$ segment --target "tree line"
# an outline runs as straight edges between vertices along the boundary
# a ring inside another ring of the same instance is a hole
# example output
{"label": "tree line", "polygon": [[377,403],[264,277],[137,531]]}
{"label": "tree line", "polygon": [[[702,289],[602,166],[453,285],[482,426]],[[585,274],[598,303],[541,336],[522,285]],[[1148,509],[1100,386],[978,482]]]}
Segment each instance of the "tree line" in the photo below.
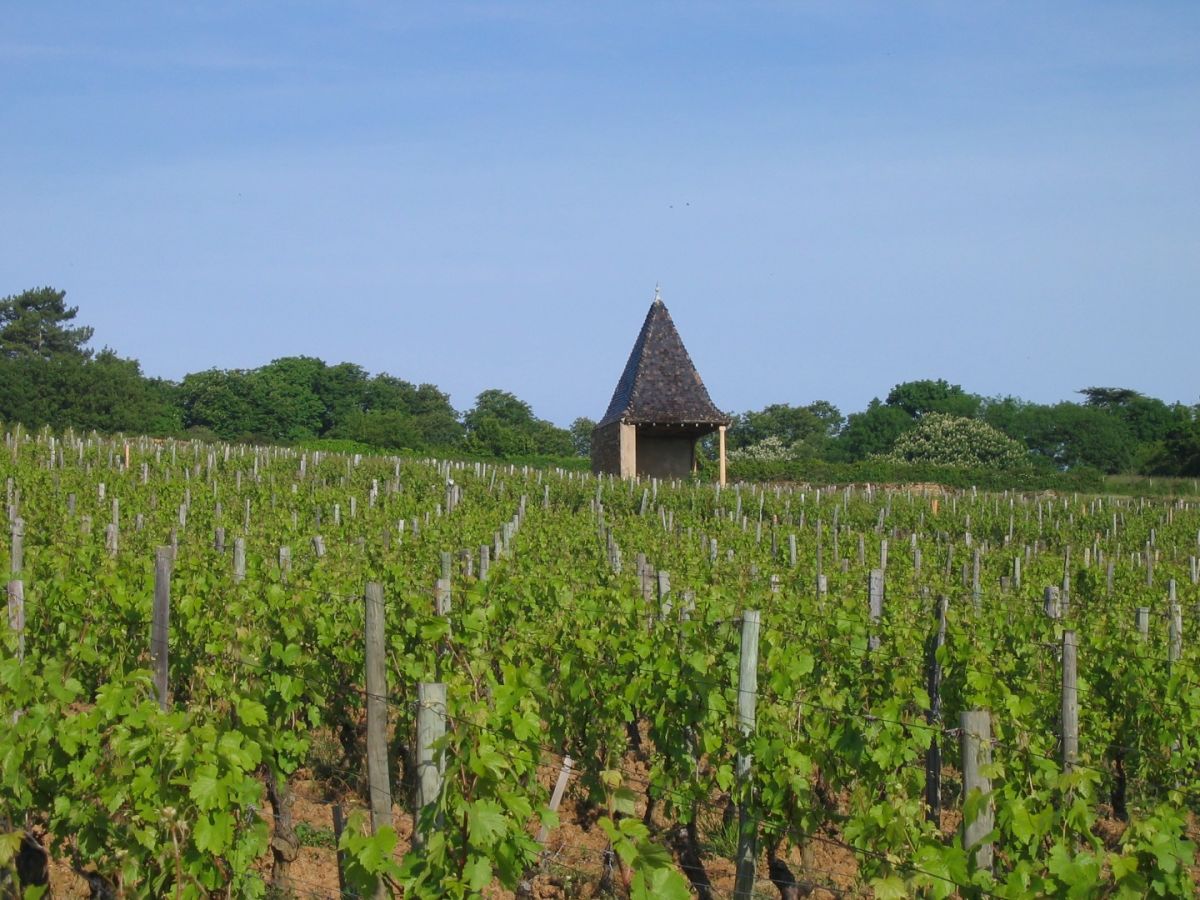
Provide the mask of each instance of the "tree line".
{"label": "tree line", "polygon": [[[455,411],[448,394],[429,383],[416,384],[386,373],[371,374],[355,363],[330,364],[309,356],[284,357],[254,369],[212,369],[186,375],[178,382],[146,376],[136,360],[122,357],[107,346],[97,352],[88,348],[94,329],[74,323],[79,309],[66,304],[65,292],[45,286],[0,299],[0,419],[27,425],[266,443],[339,440],[382,449],[512,458],[588,456],[593,419],[579,416],[567,430],[536,417],[529,404],[503,389],[484,390],[466,412]],[[954,466],[1005,468],[1019,462],[1048,470],[1173,475],[1200,475],[1200,405],[1170,404],[1126,388],[1088,387],[1081,390],[1081,401],[1039,405],[1011,397],[984,398],[938,378],[901,383],[860,411],[846,415],[823,399],[805,405],[777,404],[735,415],[726,437],[733,461],[851,463],[872,460]],[[710,458],[715,451],[711,438],[701,448]]]}

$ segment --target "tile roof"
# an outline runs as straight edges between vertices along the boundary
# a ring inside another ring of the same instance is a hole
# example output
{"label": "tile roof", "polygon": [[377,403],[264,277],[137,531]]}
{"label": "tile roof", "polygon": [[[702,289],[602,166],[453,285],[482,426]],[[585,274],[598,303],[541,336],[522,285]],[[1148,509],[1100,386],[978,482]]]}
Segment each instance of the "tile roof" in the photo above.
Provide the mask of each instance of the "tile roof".
{"label": "tile roof", "polygon": [[716,426],[729,424],[730,418],[714,405],[682,341],[667,309],[657,295],[650,308],[613,395],[607,411],[598,426],[620,421],[632,424],[696,424]]}

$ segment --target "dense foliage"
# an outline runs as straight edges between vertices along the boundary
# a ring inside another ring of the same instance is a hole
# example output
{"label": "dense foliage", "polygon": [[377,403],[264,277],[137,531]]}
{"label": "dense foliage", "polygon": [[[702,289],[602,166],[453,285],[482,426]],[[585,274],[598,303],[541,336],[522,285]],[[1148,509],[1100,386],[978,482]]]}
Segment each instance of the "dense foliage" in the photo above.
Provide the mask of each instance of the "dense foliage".
{"label": "dense foliage", "polygon": [[[0,299],[0,418],[35,428],[44,425],[247,442],[297,444],[318,439],[346,441],[381,450],[407,450],[496,459],[589,457],[593,419],[578,416],[566,430],[536,417],[529,404],[500,388],[481,391],[470,410],[456,411],[446,393],[429,383],[416,384],[386,373],[371,374],[349,361],[332,365],[312,357],[281,357],[255,369],[214,369],[188,374],[178,383],[143,376],[138,363],[107,348],[95,354],[86,347],[93,329],[73,324],[78,308],[67,306],[64,292],[42,288]],[[1126,388],[1086,387],[1080,403],[1033,404],[1011,397],[984,398],[939,378],[895,384],[883,400],[873,398],[864,410],[846,415],[826,400],[800,405],[777,403],[735,415],[727,436],[732,460],[781,466],[857,464],[878,457],[951,467],[1007,468],[1020,484],[1030,463],[1041,470],[1189,476],[1200,474],[1200,406],[1171,405]],[[1025,459],[1008,452],[983,460],[957,456],[964,431],[923,429],[912,435],[924,420],[943,414],[987,425],[1023,446]],[[709,459],[715,455],[713,438],[703,444]]]}
{"label": "dense foliage", "polygon": [[943,413],[929,413],[921,418],[915,427],[903,433],[893,445],[886,458],[896,462],[936,465],[959,468],[1017,470],[1028,465],[1028,454],[1024,446],[982,421]]}
{"label": "dense foliage", "polygon": [[[564,861],[592,893],[605,881],[619,897],[727,896],[738,809],[758,840],[756,889],[786,896],[1193,896],[1196,847],[1191,812],[1200,793],[1199,506],[1081,495],[720,487],[618,480],[556,470],[10,430],[0,451],[9,530],[0,538],[0,565],[23,583],[24,639],[0,623],[0,894],[32,841],[66,867],[89,873],[98,892],[125,896],[309,896],[312,887],[293,880],[296,846],[307,839],[284,813],[298,779],[318,779],[321,789],[353,808],[341,840],[348,890],[367,897],[377,879],[408,897],[466,897],[550,876]],[[396,804],[390,823],[371,829],[364,772],[364,584],[382,585],[386,628],[386,700]],[[418,815],[411,790],[419,683],[447,686],[447,735],[430,749],[444,768],[443,790]],[[156,546],[171,574],[170,693],[160,709],[148,663]],[[964,794],[959,767],[959,713],[989,710],[991,792]],[[755,723],[740,725],[739,647],[749,608],[760,612]],[[1065,765],[1060,652],[1070,631],[1078,654],[1079,750]],[[958,819],[995,811],[992,867],[964,845]],[[568,805],[549,810],[550,787],[568,753],[576,763]],[[926,753],[940,750],[942,818],[930,818]],[[603,834],[597,854],[554,837],[566,823]],[[939,594],[947,598],[945,645],[933,643]],[[867,591],[879,570],[883,608],[871,615]],[[449,603],[435,601],[434,581],[449,576]],[[540,824],[550,829],[553,857],[534,838]],[[934,690],[926,668],[936,659],[942,673]],[[490,572],[480,577],[481,545],[489,548]]]}

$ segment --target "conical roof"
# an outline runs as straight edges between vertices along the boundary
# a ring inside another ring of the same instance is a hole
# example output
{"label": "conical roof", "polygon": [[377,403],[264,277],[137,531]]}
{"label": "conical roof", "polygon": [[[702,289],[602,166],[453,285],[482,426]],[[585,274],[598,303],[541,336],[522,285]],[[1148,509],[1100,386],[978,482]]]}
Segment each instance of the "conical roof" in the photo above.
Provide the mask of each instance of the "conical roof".
{"label": "conical roof", "polygon": [[700,425],[728,425],[731,419],[714,405],[682,341],[666,307],[656,294],[607,410],[597,427],[621,421],[631,424]]}

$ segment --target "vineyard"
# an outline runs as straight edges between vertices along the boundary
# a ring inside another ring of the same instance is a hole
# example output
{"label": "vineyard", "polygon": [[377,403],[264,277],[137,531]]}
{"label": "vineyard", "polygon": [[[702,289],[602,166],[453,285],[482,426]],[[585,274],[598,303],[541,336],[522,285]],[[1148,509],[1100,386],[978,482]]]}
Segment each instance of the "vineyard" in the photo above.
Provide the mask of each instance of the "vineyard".
{"label": "vineyard", "polygon": [[750,486],[611,480],[577,472],[224,445],[15,431],[0,451],[7,515],[0,561],[10,573],[0,685],[0,896],[360,896],[876,897],[1191,896],[1194,891],[1200,768],[1200,653],[1190,639],[1200,618],[1200,502],[876,487]]}

